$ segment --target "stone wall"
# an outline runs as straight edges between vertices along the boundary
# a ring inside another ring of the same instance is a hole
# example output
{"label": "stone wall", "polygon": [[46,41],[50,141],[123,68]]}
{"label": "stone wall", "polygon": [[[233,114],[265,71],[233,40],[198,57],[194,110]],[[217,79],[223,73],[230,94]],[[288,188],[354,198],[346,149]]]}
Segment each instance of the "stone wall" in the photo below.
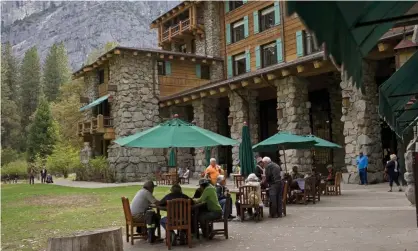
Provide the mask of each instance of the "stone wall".
{"label": "stone wall", "polygon": [[[99,81],[98,76],[96,71],[92,71],[87,73],[86,73],[84,77],[84,85],[86,96],[89,100],[89,102],[91,102],[98,98],[98,87]],[[84,111],[84,119],[87,120],[91,120],[93,116],[93,110],[91,109],[87,109],[89,110]]]}
{"label": "stone wall", "polygon": [[[156,64],[148,57],[142,54],[136,56],[129,54],[122,54],[111,58],[109,67],[110,71],[109,85],[117,85],[117,90],[113,97],[111,105],[111,114],[114,119],[114,125],[116,138],[131,135],[135,133],[152,127],[160,122],[159,114],[158,99],[159,94],[158,83],[153,81],[153,74],[157,75],[157,71]],[[116,144],[112,144],[108,151],[109,155],[108,159],[110,167],[115,169],[117,181],[137,181],[149,176],[166,164],[166,160],[163,149],[145,149],[122,147]],[[158,81],[157,76],[154,81]]]}
{"label": "stone wall", "polygon": [[196,38],[196,54],[201,55],[220,56],[221,48],[221,40],[220,36],[221,32],[221,23],[220,10],[221,2],[213,1],[206,1],[202,3],[203,7],[198,13],[198,22],[202,22],[205,27],[205,33],[203,38]]}
{"label": "stone wall", "polygon": [[[259,114],[259,109],[257,101],[258,92],[254,90],[244,89],[234,91],[230,91],[228,95],[229,98],[230,108],[229,107],[230,114],[233,118],[233,122],[231,126],[231,138],[237,140],[241,143],[242,137],[242,128],[245,121],[248,124],[250,133],[251,141],[253,145],[258,143]],[[239,145],[237,145],[232,147],[232,158],[234,167],[238,164],[239,156]]]}
{"label": "stone wall", "polygon": [[[194,115],[193,119],[198,126],[216,133],[218,133],[218,129],[217,112],[219,104],[218,103],[219,99],[204,98],[206,99],[197,100],[192,103]],[[200,174],[208,165],[205,160],[205,155],[204,148],[195,148],[194,164],[194,168],[190,171],[192,171],[194,177],[199,177]],[[218,153],[217,148],[212,148],[211,153],[211,157],[218,158]]]}
{"label": "stone wall", "polygon": [[378,112],[378,89],[375,79],[376,63],[372,61],[364,61],[362,66],[363,68],[363,79],[364,93],[353,86],[352,81],[347,79],[346,75],[343,72],[341,85],[343,98],[348,97],[350,101],[348,107],[343,107],[341,120],[344,124],[345,150],[346,151],[345,160],[346,167],[348,172],[352,172],[357,170],[356,163],[356,157],[361,150],[369,159],[368,173],[369,183],[383,182],[382,163],[381,128]]}
{"label": "stone wall", "polygon": [[[300,135],[305,135],[311,132],[309,113],[310,105],[308,93],[308,83],[306,80],[292,76],[282,79],[274,80],[274,84],[277,88],[277,98],[278,106],[283,109],[283,118],[278,118],[278,131],[284,131]],[[293,166],[298,166],[300,172],[310,172],[312,168],[312,159],[310,150],[286,150],[286,165],[289,172]],[[282,155],[281,159],[284,164],[284,158]]]}

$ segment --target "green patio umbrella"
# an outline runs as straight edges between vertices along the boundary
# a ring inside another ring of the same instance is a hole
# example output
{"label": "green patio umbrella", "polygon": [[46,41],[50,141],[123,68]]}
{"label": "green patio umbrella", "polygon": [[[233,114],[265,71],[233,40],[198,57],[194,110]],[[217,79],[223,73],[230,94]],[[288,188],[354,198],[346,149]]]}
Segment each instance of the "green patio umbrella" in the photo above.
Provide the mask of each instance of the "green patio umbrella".
{"label": "green patio umbrella", "polygon": [[206,166],[209,166],[210,162],[211,154],[211,148],[209,147],[205,147],[204,152],[205,150],[205,156]]}
{"label": "green patio umbrella", "polygon": [[254,162],[254,158],[249,130],[249,129],[246,123],[244,123],[244,125],[242,129],[242,141],[239,148],[240,171],[242,176],[247,176],[252,173],[253,173],[255,169]]}
{"label": "green patio umbrella", "polygon": [[343,147],[339,145],[329,141],[323,139],[315,136],[313,135],[308,135],[304,137],[306,137],[315,141],[317,143],[310,148],[341,148]]}
{"label": "green patio umbrella", "polygon": [[[307,149],[313,147],[316,143],[314,140],[304,136],[296,135],[291,133],[285,132],[280,132],[253,146],[253,151],[258,152],[274,152],[278,150],[283,150],[283,152],[288,149]],[[283,154],[285,166],[285,170],[287,173],[287,168],[286,163],[285,154]]]}
{"label": "green patio umbrella", "polygon": [[176,154],[176,150],[175,148],[171,148],[169,156],[168,166],[171,167],[176,167],[177,165]]}

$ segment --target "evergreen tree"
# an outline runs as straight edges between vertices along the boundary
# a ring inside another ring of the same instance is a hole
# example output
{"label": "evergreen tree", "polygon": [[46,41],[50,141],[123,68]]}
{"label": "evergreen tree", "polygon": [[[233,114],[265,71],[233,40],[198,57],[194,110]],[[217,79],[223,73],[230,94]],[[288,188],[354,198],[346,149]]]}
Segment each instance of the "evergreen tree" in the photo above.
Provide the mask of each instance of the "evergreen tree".
{"label": "evergreen tree", "polygon": [[44,66],[44,86],[44,92],[48,101],[54,101],[58,97],[60,88],[61,85],[69,81],[71,73],[69,67],[67,52],[63,43],[58,44],[54,44],[50,49],[49,53],[46,58]]}
{"label": "evergreen tree", "polygon": [[57,126],[53,119],[50,108],[49,104],[45,97],[41,97],[38,107],[35,114],[34,120],[30,126],[29,125],[29,130],[27,144],[27,149],[28,157],[29,161],[34,161],[37,156],[43,159],[47,156],[52,153],[55,144],[58,138],[57,130]]}
{"label": "evergreen tree", "polygon": [[40,94],[42,89],[41,82],[41,68],[38,53],[36,47],[33,47],[26,51],[22,64],[21,69],[21,89],[22,119],[22,128],[25,129],[29,123],[30,117],[36,110],[38,103]]}
{"label": "evergreen tree", "polygon": [[7,43],[2,54],[1,65],[1,111],[2,115],[1,124],[1,143],[2,149],[9,148],[17,150],[21,150],[21,133],[19,109],[17,104],[18,100],[18,92],[17,61],[12,53],[12,49],[10,44]]}

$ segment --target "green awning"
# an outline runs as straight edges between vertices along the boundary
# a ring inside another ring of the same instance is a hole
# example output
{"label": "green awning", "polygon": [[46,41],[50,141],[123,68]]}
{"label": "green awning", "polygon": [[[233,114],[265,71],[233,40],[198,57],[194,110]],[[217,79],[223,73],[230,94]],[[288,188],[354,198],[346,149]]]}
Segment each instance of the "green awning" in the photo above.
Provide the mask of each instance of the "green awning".
{"label": "green awning", "polygon": [[379,114],[382,119],[386,121],[393,131],[402,139],[404,132],[416,119],[418,115],[418,105],[416,101],[412,106],[405,108],[408,102],[418,94],[418,80],[416,76],[418,68],[418,54],[416,51],[408,61],[385,82],[379,87]]}
{"label": "green awning", "polygon": [[91,108],[100,104],[109,98],[109,95],[104,95],[106,96],[100,97],[100,98],[95,100],[89,104],[79,109],[81,110],[78,111],[83,111]]}
{"label": "green awning", "polygon": [[300,16],[309,30],[314,32],[319,44],[325,43],[327,53],[332,55],[337,64],[343,64],[345,72],[347,71],[348,76],[352,77],[357,87],[362,87],[362,60],[376,44],[381,37],[393,26],[394,22],[392,21],[403,15],[416,3],[415,1],[405,2],[398,1],[394,2],[384,1],[363,1],[359,2],[351,1],[286,1],[288,16],[296,12]]}

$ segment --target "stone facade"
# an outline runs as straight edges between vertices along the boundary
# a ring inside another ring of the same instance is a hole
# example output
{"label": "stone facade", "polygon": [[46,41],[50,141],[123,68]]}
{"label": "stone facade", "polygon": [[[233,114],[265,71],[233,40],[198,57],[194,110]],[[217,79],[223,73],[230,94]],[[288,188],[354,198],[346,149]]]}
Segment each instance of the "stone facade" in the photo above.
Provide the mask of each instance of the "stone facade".
{"label": "stone facade", "polygon": [[416,151],[416,146],[418,139],[416,128],[414,125],[414,136],[413,140],[410,141],[406,149],[406,152],[404,156],[405,158],[405,167],[406,171],[404,175],[404,178],[407,184],[406,188],[405,189],[405,194],[407,198],[411,203],[412,204],[416,204],[415,197],[415,193],[418,191],[415,191],[415,185],[416,179],[415,181],[413,172],[418,170],[413,170],[414,168],[416,169],[416,167],[414,167],[414,155]]}
{"label": "stone facade", "polygon": [[221,43],[222,41],[220,36],[221,32],[221,21],[220,10],[221,2],[213,1],[206,1],[202,3],[203,7],[201,11],[198,11],[197,19],[198,23],[203,23],[205,29],[205,33],[203,38],[196,38],[196,54],[201,55],[220,56],[221,48]]}
{"label": "stone facade", "polygon": [[[205,98],[207,99],[197,100],[192,102],[194,116],[193,120],[195,121],[196,125],[202,128],[209,130],[213,132],[218,133],[218,123],[216,113],[217,115],[218,104],[218,99]],[[204,148],[195,148],[194,164],[195,163],[194,167],[191,171],[193,172],[193,177],[199,177],[200,173],[205,170],[208,165],[205,160],[205,155]],[[211,153],[211,157],[218,158],[218,153],[217,148],[212,148]]]}
{"label": "stone facade", "polygon": [[[307,86],[308,86],[307,80],[292,76],[283,79],[275,80],[274,84],[277,88],[277,100],[279,108],[283,108],[283,117],[278,119],[278,130],[292,133],[300,135],[305,135],[311,132],[309,113],[310,105]],[[292,166],[298,166],[300,172],[310,172],[312,168],[312,159],[310,150],[286,150],[286,165],[289,172]],[[284,164],[284,158],[282,155],[281,160]]]}
{"label": "stone facade", "polygon": [[[114,126],[116,138],[131,135],[135,133],[152,127],[160,122],[158,102],[159,92],[157,80],[157,70],[155,62],[143,54],[135,56],[131,54],[123,54],[112,58],[109,62],[110,76],[109,85],[117,85],[117,91],[114,95],[111,104],[111,114],[114,119]],[[145,149],[122,147],[116,144],[112,144],[108,150],[109,155],[108,160],[111,168],[115,169],[117,181],[135,181],[143,179],[158,170],[167,163],[162,149]]]}
{"label": "stone facade", "polygon": [[[96,71],[92,71],[85,74],[84,79],[84,84],[86,96],[89,100],[89,102],[91,102],[99,97],[97,85],[99,84],[99,79]],[[89,110],[84,111],[84,119],[87,120],[91,120],[93,116],[93,110],[91,109],[87,109]]]}
{"label": "stone facade", "polygon": [[343,107],[341,120],[344,124],[345,150],[345,162],[348,172],[352,172],[357,170],[356,163],[356,157],[361,150],[369,158],[368,175],[369,183],[383,182],[382,163],[381,128],[378,112],[378,92],[375,80],[376,63],[371,61],[364,61],[362,66],[363,68],[363,78],[364,94],[360,90],[354,87],[351,80],[348,80],[343,72],[341,85],[343,98],[349,98],[349,103],[348,107]]}
{"label": "stone facade", "polygon": [[[253,90],[247,89],[240,89],[242,90],[231,91],[228,95],[230,103],[230,115],[233,119],[233,122],[230,128],[231,132],[231,138],[237,140],[241,143],[242,137],[242,128],[245,121],[248,124],[250,133],[251,141],[253,145],[258,143],[259,117],[258,103],[257,100],[258,92]],[[239,156],[239,145],[237,145],[232,147],[232,158],[234,167],[238,164]]]}

